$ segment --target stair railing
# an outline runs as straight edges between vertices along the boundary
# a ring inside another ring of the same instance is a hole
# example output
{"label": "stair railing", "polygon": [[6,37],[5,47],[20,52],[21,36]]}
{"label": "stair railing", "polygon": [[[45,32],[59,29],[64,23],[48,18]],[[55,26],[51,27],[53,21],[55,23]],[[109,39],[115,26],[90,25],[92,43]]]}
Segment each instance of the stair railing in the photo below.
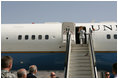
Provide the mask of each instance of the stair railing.
{"label": "stair railing", "polygon": [[98,78],[96,65],[96,60],[95,56],[93,43],[92,36],[92,31],[90,27],[89,30],[89,34],[87,35],[89,35],[88,39],[89,43],[88,41],[89,46],[89,50],[90,54],[92,63],[91,61],[93,72],[94,73],[92,73],[95,78]]}
{"label": "stair railing", "polygon": [[64,73],[64,77],[67,78],[68,78],[69,72],[69,63],[71,50],[71,36],[70,31],[71,30],[67,29],[67,33],[66,46],[66,56],[65,60]]}

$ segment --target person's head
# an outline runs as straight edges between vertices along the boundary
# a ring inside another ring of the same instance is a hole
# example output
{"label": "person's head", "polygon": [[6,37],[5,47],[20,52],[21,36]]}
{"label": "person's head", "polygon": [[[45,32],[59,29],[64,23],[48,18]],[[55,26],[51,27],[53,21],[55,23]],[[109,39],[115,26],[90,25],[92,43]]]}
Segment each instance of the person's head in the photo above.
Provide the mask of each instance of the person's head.
{"label": "person's head", "polygon": [[82,28],[84,27],[80,26],[80,30],[84,29]]}
{"label": "person's head", "polygon": [[110,72],[105,72],[105,78],[110,78]]}
{"label": "person's head", "polygon": [[31,65],[29,68],[29,73],[31,73],[36,74],[37,72],[37,66],[35,65]]}
{"label": "person's head", "polygon": [[117,75],[117,63],[114,63],[112,66],[112,73],[115,75]]}
{"label": "person's head", "polygon": [[17,72],[17,77],[20,78],[27,78],[27,72],[23,67],[21,70],[20,68]]}
{"label": "person's head", "polygon": [[51,72],[51,76],[50,74],[51,78],[56,78],[56,76],[54,72]]}
{"label": "person's head", "polygon": [[13,60],[11,56],[3,56],[1,59],[1,68],[3,69],[7,69],[9,71],[12,67]]}

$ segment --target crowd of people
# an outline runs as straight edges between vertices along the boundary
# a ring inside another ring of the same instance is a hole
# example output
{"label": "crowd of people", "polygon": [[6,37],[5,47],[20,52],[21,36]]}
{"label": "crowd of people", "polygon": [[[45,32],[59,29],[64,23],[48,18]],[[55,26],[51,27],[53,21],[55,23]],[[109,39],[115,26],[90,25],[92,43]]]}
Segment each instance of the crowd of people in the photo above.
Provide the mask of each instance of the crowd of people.
{"label": "crowd of people", "polygon": [[[27,70],[23,68],[22,68],[17,71],[17,75],[14,74],[10,72],[12,68],[13,60],[14,59],[10,56],[3,56],[1,59],[1,78],[37,78],[36,75],[37,71],[37,67],[38,66],[34,65],[29,66],[29,72],[27,75]],[[114,63],[112,66],[112,72],[114,75],[116,79],[117,77],[117,63]],[[60,77],[56,77],[56,76],[55,72],[51,72],[50,77],[51,78],[58,78]],[[110,73],[108,72],[106,72],[105,75],[106,78],[110,78]]]}
{"label": "crowd of people", "polygon": [[[1,59],[1,78],[37,78],[36,74],[37,72],[37,67],[38,66],[34,65],[29,66],[29,72],[27,75],[27,70],[23,68],[22,68],[17,71],[17,75],[14,74],[10,72],[12,68],[13,60],[14,59],[10,56],[3,56]],[[51,78],[59,78],[57,77],[56,76],[55,72],[51,72],[50,77]]]}

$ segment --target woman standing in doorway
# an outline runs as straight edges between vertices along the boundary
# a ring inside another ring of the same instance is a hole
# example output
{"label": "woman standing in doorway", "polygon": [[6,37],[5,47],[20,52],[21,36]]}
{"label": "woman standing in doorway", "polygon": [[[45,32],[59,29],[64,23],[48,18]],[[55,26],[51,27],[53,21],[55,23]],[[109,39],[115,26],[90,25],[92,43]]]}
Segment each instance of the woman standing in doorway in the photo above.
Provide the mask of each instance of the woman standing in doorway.
{"label": "woman standing in doorway", "polygon": [[85,32],[85,29],[84,31],[82,26],[80,26],[78,32],[79,34],[80,44],[83,45],[85,41],[85,34],[84,36]]}

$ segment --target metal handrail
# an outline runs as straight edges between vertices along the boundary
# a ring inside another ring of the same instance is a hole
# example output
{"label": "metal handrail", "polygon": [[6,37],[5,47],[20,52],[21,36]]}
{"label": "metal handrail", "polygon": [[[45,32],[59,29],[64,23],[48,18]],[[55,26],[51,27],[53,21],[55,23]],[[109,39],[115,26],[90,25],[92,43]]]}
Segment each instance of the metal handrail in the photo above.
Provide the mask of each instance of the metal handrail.
{"label": "metal handrail", "polygon": [[92,31],[89,27],[89,33],[90,33],[88,38],[89,38],[90,51],[90,52],[92,56],[92,62],[93,60],[92,65],[93,65],[95,78],[98,78],[96,65],[96,60],[94,52],[94,49],[92,37]]}
{"label": "metal handrail", "polygon": [[68,28],[67,33],[66,46],[66,57],[65,62],[64,73],[64,77],[67,78],[68,76],[68,70],[69,58],[70,54],[69,56],[70,52],[71,46],[71,35],[69,30]]}

